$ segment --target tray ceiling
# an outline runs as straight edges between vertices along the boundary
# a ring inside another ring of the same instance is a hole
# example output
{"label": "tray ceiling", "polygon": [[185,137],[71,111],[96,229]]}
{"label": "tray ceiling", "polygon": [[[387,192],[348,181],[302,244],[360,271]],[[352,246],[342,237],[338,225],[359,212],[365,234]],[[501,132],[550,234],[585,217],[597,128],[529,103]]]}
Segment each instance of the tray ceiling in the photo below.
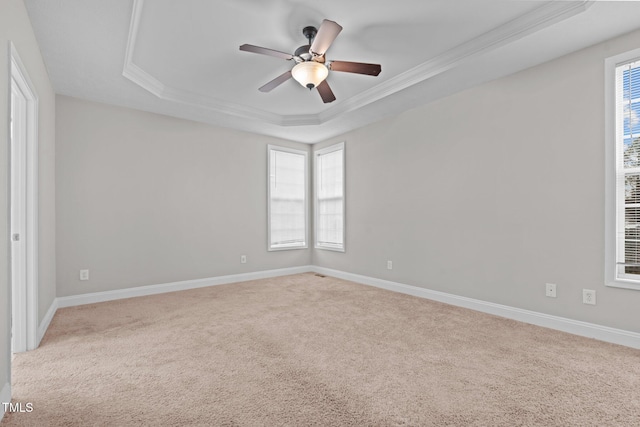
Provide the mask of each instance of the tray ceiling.
{"label": "tray ceiling", "polygon": [[[316,142],[480,83],[505,75],[640,27],[630,16],[640,16],[637,2],[446,0],[435,1],[405,0],[399,4],[377,0],[361,1],[327,0],[323,1],[193,0],[136,0],[115,2],[99,0],[25,0],[56,93],[305,142]],[[239,51],[240,44],[248,43],[291,53],[306,42],[301,29],[309,24],[317,27],[324,18],[338,22],[344,28],[327,53],[328,59],[382,63],[382,73],[377,77],[331,72],[327,80],[338,100],[324,105],[315,90],[310,92],[291,79],[267,94],[256,89],[292,67],[291,61]]]}

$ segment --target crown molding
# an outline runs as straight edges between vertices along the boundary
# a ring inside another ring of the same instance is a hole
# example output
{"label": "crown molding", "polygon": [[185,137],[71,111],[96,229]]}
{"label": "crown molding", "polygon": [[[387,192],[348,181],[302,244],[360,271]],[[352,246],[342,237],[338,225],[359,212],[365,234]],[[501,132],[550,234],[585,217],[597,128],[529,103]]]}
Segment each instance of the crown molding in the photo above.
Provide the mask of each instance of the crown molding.
{"label": "crown molding", "polygon": [[243,105],[224,101],[209,96],[201,95],[166,85],[134,63],[133,58],[141,19],[144,7],[144,0],[134,0],[124,63],[123,76],[160,99],[198,107],[215,113],[263,122],[282,127],[313,126],[324,124],[340,116],[358,109],[445,72],[481,55],[513,42],[556,23],[586,11],[596,0],[588,0],[576,2],[554,0],[547,2],[533,10],[439,55],[350,98],[342,100],[338,103],[317,114],[293,115],[282,115]]}
{"label": "crown molding", "polygon": [[134,63],[133,58],[139,30],[139,26],[144,6],[144,0],[134,0],[130,25],[127,41],[124,65],[122,75],[134,83],[161,99],[202,108],[218,113],[256,120],[282,126],[283,116],[247,106],[223,101],[210,97],[196,94],[166,85]]}
{"label": "crown molding", "polygon": [[329,121],[336,117],[364,106],[436,76],[482,54],[496,49],[556,23],[585,11],[592,5],[593,0],[579,2],[551,1],[535,9],[458,46],[415,67],[389,79],[374,87],[350,98],[339,104],[320,113],[320,119],[322,123]]}

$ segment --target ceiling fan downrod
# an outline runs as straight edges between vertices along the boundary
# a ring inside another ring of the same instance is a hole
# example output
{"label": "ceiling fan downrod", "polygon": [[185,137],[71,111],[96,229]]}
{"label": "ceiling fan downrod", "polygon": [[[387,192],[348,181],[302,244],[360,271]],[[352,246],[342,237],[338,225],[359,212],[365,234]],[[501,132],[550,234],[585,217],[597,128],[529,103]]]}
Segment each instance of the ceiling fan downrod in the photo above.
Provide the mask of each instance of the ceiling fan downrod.
{"label": "ceiling fan downrod", "polygon": [[308,26],[303,28],[302,32],[304,36],[308,39],[309,45],[311,45],[312,41],[315,37],[317,33],[317,29],[312,26]]}

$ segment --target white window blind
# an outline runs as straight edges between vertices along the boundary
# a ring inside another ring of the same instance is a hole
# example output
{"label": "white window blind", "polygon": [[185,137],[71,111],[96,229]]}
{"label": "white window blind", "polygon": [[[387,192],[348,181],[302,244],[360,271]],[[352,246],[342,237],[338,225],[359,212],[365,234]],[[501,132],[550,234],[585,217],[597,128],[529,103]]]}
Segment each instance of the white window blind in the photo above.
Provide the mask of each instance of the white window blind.
{"label": "white window blind", "polygon": [[318,248],[344,251],[345,221],[345,207],[344,190],[345,186],[344,143],[340,143],[315,152],[315,225],[316,229],[315,238],[315,246]]}
{"label": "white window blind", "polygon": [[640,281],[640,59],[625,64],[616,66],[615,75],[615,98],[616,161],[616,279]]}
{"label": "white window blind", "polygon": [[307,168],[307,153],[282,147],[268,146],[269,156],[268,227],[269,250],[307,248],[307,198],[306,194],[308,177]]}

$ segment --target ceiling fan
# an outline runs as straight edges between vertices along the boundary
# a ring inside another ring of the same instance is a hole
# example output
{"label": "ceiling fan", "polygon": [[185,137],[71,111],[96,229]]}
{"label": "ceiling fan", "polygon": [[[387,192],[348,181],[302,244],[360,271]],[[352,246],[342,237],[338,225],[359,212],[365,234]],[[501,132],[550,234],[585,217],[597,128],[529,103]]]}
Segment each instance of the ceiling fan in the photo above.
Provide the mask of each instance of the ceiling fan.
{"label": "ceiling fan", "polygon": [[333,60],[327,61],[325,57],[326,52],[342,29],[336,22],[324,19],[319,29],[312,26],[305,27],[302,32],[310,44],[301,46],[292,54],[248,44],[241,45],[239,50],[272,56],[295,61],[296,65],[290,70],[277,77],[258,89],[262,92],[268,92],[293,77],[297,81],[304,87],[311,89],[316,88],[324,103],[329,103],[335,100],[336,98],[326,80],[329,70],[376,76],[381,72],[381,65],[365,63]]}

